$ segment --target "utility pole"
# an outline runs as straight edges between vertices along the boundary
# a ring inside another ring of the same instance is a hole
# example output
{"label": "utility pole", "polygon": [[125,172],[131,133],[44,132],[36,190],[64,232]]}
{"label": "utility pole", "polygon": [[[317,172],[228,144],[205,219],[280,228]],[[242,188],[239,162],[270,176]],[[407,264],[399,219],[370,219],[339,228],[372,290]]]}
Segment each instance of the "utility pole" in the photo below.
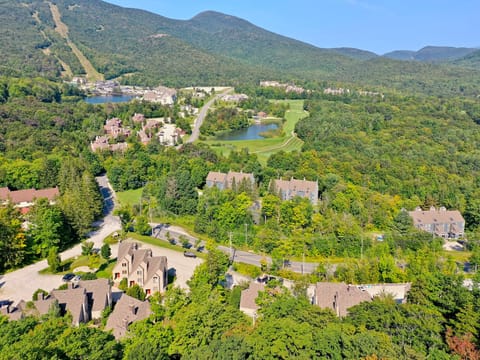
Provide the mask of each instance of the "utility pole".
{"label": "utility pole", "polygon": [[243,224],[245,225],[245,245],[248,246],[247,235],[247,229],[248,225],[247,223]]}
{"label": "utility pole", "polygon": [[361,238],[361,259],[363,259],[363,235]]}
{"label": "utility pole", "polygon": [[305,244],[304,244],[302,256],[302,275],[304,274],[305,262]]}

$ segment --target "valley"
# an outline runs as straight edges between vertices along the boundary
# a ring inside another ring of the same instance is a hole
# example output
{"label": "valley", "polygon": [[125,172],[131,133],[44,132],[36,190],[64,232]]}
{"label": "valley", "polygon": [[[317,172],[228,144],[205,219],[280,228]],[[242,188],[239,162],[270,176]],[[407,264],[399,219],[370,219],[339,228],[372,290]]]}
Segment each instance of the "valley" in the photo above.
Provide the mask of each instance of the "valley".
{"label": "valley", "polygon": [[[215,11],[203,11],[188,19],[178,20],[139,9],[121,7],[101,0],[0,1],[0,259],[0,360],[7,359],[400,359],[479,359],[480,355],[480,87],[479,49],[470,46],[422,46],[419,51],[400,50],[382,54],[340,45],[345,13],[332,16],[339,46],[323,48],[269,31],[241,18]],[[372,42],[390,31],[376,28],[384,7],[354,1],[321,5],[324,11],[335,5],[374,24]],[[328,25],[323,12],[316,11],[311,33]],[[303,9],[299,4],[287,14],[292,21],[297,11],[312,12],[319,4]],[[280,3],[268,10],[268,21],[285,10]],[[365,37],[366,22],[350,39]],[[404,8],[409,15],[421,6]],[[258,2],[252,12],[266,5]]]}

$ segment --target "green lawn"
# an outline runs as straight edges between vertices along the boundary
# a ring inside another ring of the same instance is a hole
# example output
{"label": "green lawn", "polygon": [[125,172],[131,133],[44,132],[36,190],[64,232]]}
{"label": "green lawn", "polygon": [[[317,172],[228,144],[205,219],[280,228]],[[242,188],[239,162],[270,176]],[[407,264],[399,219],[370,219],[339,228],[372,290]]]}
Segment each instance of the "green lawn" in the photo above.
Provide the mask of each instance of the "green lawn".
{"label": "green lawn", "polygon": [[[157,239],[149,236],[145,236],[130,232],[127,234],[127,238],[130,238],[152,245],[168,249],[183,253],[186,249],[178,245],[173,245],[163,240]],[[195,253],[198,257],[206,259],[206,254],[197,251],[192,248],[187,251]]]}
{"label": "green lawn", "polygon": [[122,205],[132,206],[140,203],[140,201],[142,194],[143,188],[139,188],[139,189],[123,191],[124,192],[116,192],[116,195],[119,202]]}
{"label": "green lawn", "polygon": [[237,151],[247,147],[251,153],[257,154],[260,162],[265,165],[269,156],[281,150],[288,152],[298,150],[300,150],[304,142],[292,134],[297,122],[309,114],[303,110],[303,100],[283,100],[282,102],[289,102],[290,108],[285,115],[286,121],[283,125],[284,136],[272,138],[268,138],[257,140],[243,140],[231,141],[209,140],[203,142],[207,144],[215,151],[219,154],[226,156],[233,150]]}

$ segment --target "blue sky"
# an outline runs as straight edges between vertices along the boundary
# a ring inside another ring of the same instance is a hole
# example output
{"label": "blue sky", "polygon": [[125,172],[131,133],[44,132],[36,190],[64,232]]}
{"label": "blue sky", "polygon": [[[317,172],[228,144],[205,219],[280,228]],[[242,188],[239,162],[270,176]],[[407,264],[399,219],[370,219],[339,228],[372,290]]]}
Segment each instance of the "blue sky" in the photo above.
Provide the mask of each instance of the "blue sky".
{"label": "blue sky", "polygon": [[273,32],[307,42],[320,47],[353,47],[373,51],[380,54],[393,50],[417,50],[427,45],[480,47],[480,0],[298,0],[108,0],[108,2],[122,6],[144,9],[174,19],[188,19],[205,10],[213,10],[242,18]]}

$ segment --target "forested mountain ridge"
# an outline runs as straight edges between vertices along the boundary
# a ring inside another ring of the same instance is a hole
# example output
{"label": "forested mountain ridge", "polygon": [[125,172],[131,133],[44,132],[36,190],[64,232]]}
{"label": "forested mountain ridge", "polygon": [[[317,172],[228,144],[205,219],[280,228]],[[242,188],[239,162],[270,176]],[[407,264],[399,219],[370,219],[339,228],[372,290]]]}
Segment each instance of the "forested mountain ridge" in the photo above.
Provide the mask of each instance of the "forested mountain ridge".
{"label": "forested mountain ridge", "polygon": [[385,57],[398,60],[412,60],[426,62],[444,62],[456,60],[463,58],[476,51],[479,50],[475,48],[457,47],[427,46],[417,51],[405,50],[398,50],[387,53],[383,55]]}
{"label": "forested mountain ridge", "polygon": [[175,20],[141,10],[127,9],[98,0],[61,0],[54,2],[60,19],[67,29],[68,39],[62,37],[52,14],[52,3],[35,0],[28,0],[21,3],[9,0],[0,0],[2,7],[0,14],[0,43],[2,63],[0,74],[44,76],[54,78],[85,74],[85,69],[68,43],[73,43],[98,72],[108,79],[120,77],[124,83],[151,85],[163,84],[172,86],[253,83],[263,79],[296,80],[301,82],[324,81],[361,84],[360,86],[393,87],[399,90],[407,89],[429,94],[459,94],[477,95],[480,81],[478,68],[461,64],[441,65],[398,61],[376,56],[372,53],[356,49],[323,49],[267,31],[239,18],[214,12],[204,12],[189,20]]}

